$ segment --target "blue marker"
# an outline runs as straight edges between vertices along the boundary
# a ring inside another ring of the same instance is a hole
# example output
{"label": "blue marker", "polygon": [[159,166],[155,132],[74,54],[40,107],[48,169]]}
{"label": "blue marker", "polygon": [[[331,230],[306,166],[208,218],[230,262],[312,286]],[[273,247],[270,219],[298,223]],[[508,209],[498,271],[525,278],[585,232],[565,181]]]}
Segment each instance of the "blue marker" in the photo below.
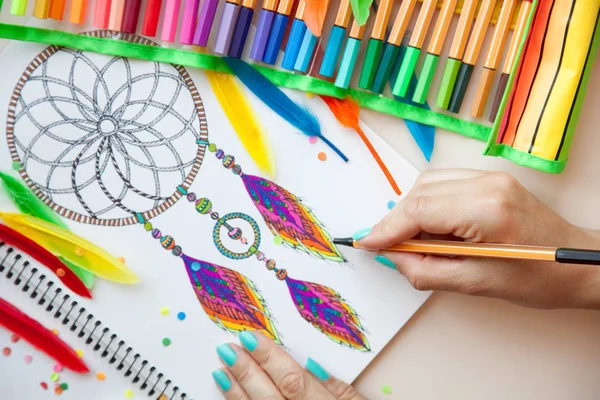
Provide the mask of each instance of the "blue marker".
{"label": "blue marker", "polygon": [[307,27],[304,21],[305,1],[301,0],[298,6],[294,21],[293,21],[281,67],[288,70],[294,70],[302,42],[304,38]]}

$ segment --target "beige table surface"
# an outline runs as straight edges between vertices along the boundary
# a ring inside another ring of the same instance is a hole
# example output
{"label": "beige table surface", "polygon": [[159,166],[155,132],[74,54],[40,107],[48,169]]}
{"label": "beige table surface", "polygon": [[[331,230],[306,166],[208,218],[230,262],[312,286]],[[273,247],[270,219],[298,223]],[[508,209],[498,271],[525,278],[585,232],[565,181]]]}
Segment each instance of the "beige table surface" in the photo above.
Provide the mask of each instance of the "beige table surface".
{"label": "beige table surface", "polygon": [[[435,293],[356,382],[356,387],[371,399],[545,399],[600,399],[600,312],[563,310],[555,311],[531,310],[501,301],[444,293]],[[432,160],[428,166],[400,120],[365,111],[362,119],[419,169],[460,167],[508,171],[540,199],[566,219],[581,226],[600,229],[600,101],[600,63],[596,62],[566,170],[560,175],[552,175],[521,167],[504,159],[481,156],[485,144],[456,134],[438,130]],[[382,385],[391,385],[393,393],[385,396],[381,390]]]}

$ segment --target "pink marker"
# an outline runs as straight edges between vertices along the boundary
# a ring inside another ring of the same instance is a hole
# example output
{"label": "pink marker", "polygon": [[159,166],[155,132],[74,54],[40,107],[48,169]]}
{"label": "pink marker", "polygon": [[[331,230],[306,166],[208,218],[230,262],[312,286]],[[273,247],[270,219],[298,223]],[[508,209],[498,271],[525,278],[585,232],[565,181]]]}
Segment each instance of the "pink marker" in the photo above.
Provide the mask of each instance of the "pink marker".
{"label": "pink marker", "polygon": [[195,26],[198,13],[199,5],[199,0],[185,0],[184,7],[184,11],[180,33],[180,43],[189,45],[193,43],[194,31]]}
{"label": "pink marker", "polygon": [[177,25],[179,17],[180,0],[167,0],[165,10],[162,28],[161,39],[167,42],[174,42],[176,34]]}
{"label": "pink marker", "polygon": [[95,4],[95,9],[93,21],[93,26],[99,28],[104,29],[108,29],[110,11],[111,9],[111,0],[97,0]]}

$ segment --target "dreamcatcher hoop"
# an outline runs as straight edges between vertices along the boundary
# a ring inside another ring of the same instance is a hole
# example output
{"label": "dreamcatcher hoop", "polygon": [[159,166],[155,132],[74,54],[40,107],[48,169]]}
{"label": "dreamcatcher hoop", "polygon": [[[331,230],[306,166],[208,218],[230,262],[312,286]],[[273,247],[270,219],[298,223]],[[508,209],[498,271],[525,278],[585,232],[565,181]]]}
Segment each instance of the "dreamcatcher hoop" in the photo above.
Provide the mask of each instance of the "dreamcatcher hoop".
{"label": "dreamcatcher hoop", "polygon": [[[127,217],[115,218],[101,218],[72,210],[56,202],[44,192],[32,178],[23,165],[18,149],[17,140],[15,133],[19,100],[25,85],[37,69],[63,48],[55,45],[46,48],[28,65],[18,81],[13,92],[9,103],[6,127],[8,147],[13,163],[19,167],[18,171],[22,178],[38,198],[62,216],[83,223],[104,226],[125,226],[140,223],[132,211]],[[200,169],[206,150],[208,139],[208,129],[203,102],[197,89],[186,69],[181,66],[170,64],[183,80],[185,88],[189,91],[195,112],[199,126],[197,134],[197,141],[192,145],[197,146],[197,152],[188,172],[184,179],[173,186],[173,192],[167,198],[162,198],[159,204],[145,211],[133,210],[148,220],[157,216],[172,206],[183,196],[182,192],[190,187]],[[118,35],[120,40],[149,45],[156,45],[156,43],[135,35],[124,33],[117,33],[110,31],[104,30],[85,33],[83,35],[105,38],[113,37]],[[135,192],[135,187],[129,188]]]}

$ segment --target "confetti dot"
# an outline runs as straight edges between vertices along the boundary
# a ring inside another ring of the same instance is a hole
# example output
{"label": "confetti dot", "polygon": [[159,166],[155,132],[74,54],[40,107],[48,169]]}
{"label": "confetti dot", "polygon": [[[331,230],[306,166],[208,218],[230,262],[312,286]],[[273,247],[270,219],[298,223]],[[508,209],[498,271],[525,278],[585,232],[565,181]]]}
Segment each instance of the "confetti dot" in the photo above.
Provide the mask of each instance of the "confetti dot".
{"label": "confetti dot", "polygon": [[61,383],[60,386],[61,389],[66,390],[69,388],[68,384],[66,383]]}
{"label": "confetti dot", "polygon": [[60,387],[55,387],[54,389],[54,393],[57,395],[61,395],[63,393],[63,389],[59,386]]}
{"label": "confetti dot", "polygon": [[168,338],[164,338],[162,341],[163,346],[167,347],[171,344],[171,340]]}
{"label": "confetti dot", "polygon": [[180,312],[177,314],[177,318],[181,321],[182,321],[186,319],[186,315],[185,312]]}
{"label": "confetti dot", "polygon": [[124,257],[118,257],[117,259],[120,263],[125,264],[126,261]]}
{"label": "confetti dot", "polygon": [[24,357],[24,361],[26,364],[30,364],[32,362],[33,358],[31,355],[25,355]]}
{"label": "confetti dot", "polygon": [[12,334],[10,339],[12,343],[17,343],[20,339],[20,337],[18,335],[14,334]]}
{"label": "confetti dot", "polygon": [[7,357],[11,355],[12,351],[10,348],[6,347],[2,350],[3,355]]}
{"label": "confetti dot", "polygon": [[58,277],[64,277],[66,273],[65,273],[64,269],[60,268],[58,269],[57,269],[56,273]]}
{"label": "confetti dot", "polygon": [[394,209],[392,208],[396,205],[395,201],[389,201],[387,204],[388,209],[391,209],[389,210]]}
{"label": "confetti dot", "polygon": [[53,367],[53,371],[57,373],[59,373],[63,371],[63,367],[60,363],[56,363]]}
{"label": "confetti dot", "polygon": [[315,136],[310,136],[309,139],[309,143],[311,144],[315,144],[318,140],[319,139]]}
{"label": "confetti dot", "polygon": [[162,307],[161,307],[160,311],[161,315],[165,316],[169,314],[170,310],[168,307],[164,306]]}
{"label": "confetti dot", "polygon": [[83,249],[78,247],[78,248],[75,249],[75,254],[80,257],[84,255],[84,251]]}
{"label": "confetti dot", "polygon": [[274,244],[277,245],[281,245],[283,242],[283,238],[282,240],[281,236],[275,236],[273,239]]}
{"label": "confetti dot", "polygon": [[44,390],[47,390],[48,388],[48,384],[45,382],[41,382],[40,385]]}
{"label": "confetti dot", "polygon": [[98,372],[96,375],[96,379],[100,381],[104,381],[106,378],[106,374],[103,372]]}
{"label": "confetti dot", "polygon": [[382,391],[384,394],[388,394],[388,395],[392,393],[392,388],[388,385],[386,385],[382,387]]}
{"label": "confetti dot", "polygon": [[53,382],[57,382],[59,379],[59,374],[55,372],[50,375],[50,380]]}
{"label": "confetti dot", "polygon": [[49,330],[56,336],[59,336],[59,330],[55,328],[53,328]]}
{"label": "confetti dot", "polygon": [[125,398],[128,399],[132,399],[134,396],[134,394],[132,390],[131,389],[127,389],[125,392]]}
{"label": "confetti dot", "polygon": [[327,156],[324,152],[320,152],[319,154],[318,152],[318,159],[321,161],[326,161],[327,157]]}
{"label": "confetti dot", "polygon": [[75,352],[79,358],[82,358],[84,353],[83,352],[82,350],[78,349],[76,350],[75,351]]}

